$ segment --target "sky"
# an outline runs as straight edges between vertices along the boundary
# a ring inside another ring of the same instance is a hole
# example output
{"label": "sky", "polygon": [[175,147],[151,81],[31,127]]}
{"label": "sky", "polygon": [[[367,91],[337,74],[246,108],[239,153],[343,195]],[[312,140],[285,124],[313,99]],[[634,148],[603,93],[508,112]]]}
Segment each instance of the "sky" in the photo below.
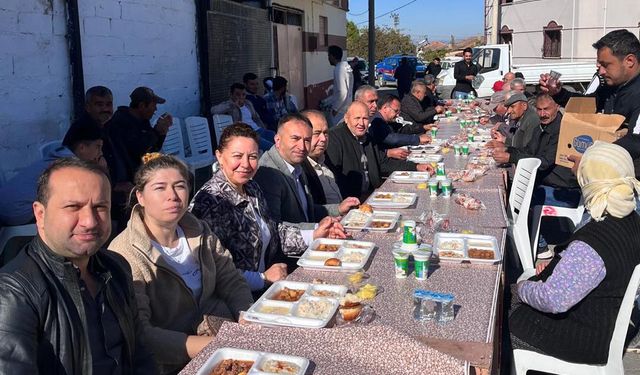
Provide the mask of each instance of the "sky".
{"label": "sky", "polygon": [[[396,11],[399,15],[400,31],[411,36],[414,42],[422,41],[427,35],[430,41],[440,40],[448,42],[452,33],[457,40],[471,36],[482,35],[484,31],[484,9],[483,0],[375,0],[375,7],[376,16],[382,15],[406,4],[407,5]],[[368,26],[368,0],[349,0],[349,11],[347,15],[347,19],[356,23],[359,28]],[[376,19],[376,25],[393,27],[393,22],[389,14]]]}

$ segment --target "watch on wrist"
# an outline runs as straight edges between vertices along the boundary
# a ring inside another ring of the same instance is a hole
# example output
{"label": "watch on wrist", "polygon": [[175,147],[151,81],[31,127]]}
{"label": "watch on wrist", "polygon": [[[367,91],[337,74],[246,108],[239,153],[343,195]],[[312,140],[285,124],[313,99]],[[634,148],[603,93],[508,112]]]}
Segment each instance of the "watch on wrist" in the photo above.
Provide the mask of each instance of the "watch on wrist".
{"label": "watch on wrist", "polygon": [[267,280],[264,272],[260,272],[262,273],[259,273],[261,279],[265,282],[267,282]]}

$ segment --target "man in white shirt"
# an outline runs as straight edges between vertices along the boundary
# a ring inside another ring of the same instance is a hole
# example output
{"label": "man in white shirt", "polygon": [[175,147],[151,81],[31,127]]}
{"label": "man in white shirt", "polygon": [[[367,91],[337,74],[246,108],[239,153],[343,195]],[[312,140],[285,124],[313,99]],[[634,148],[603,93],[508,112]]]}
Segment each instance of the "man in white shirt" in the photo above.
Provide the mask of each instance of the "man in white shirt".
{"label": "man in white shirt", "polygon": [[239,83],[233,83],[230,88],[230,99],[211,108],[212,114],[218,114],[231,115],[233,122],[242,122],[247,124],[253,128],[260,136],[260,141],[259,146],[260,150],[265,151],[273,146],[275,133],[267,128],[255,110],[251,102],[246,99],[245,85]]}
{"label": "man in white shirt", "polygon": [[353,83],[354,85],[353,71],[348,62],[342,61],[343,51],[340,47],[333,45],[328,47],[328,59],[330,64],[334,66],[333,89],[332,95],[324,100],[323,104],[331,108],[331,121],[333,126],[342,121],[347,110],[353,99]]}
{"label": "man in white shirt", "polygon": [[329,127],[324,114],[316,110],[307,110],[300,113],[304,116],[308,118],[312,125],[312,138],[309,152],[307,157],[307,161],[303,162],[302,167],[307,177],[312,196],[316,204],[336,204],[342,202],[343,199],[338,186],[335,181],[335,177],[330,169],[324,164],[325,152],[329,142]]}

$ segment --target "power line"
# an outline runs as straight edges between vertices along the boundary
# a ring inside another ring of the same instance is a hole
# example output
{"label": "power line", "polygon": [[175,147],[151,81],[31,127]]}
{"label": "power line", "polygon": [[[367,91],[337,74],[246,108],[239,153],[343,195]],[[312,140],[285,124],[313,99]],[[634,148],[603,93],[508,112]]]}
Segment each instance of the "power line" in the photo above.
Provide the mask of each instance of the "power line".
{"label": "power line", "polygon": [[368,13],[368,9],[366,9],[366,10],[360,13],[348,13],[349,15],[354,16],[360,16],[365,14]]}
{"label": "power line", "polygon": [[[413,3],[417,1],[418,0],[412,0],[407,3],[392,10],[380,15],[375,17],[375,19],[377,19],[390,14]],[[363,24],[368,22],[368,20],[367,21],[363,21],[356,24],[358,25]]]}

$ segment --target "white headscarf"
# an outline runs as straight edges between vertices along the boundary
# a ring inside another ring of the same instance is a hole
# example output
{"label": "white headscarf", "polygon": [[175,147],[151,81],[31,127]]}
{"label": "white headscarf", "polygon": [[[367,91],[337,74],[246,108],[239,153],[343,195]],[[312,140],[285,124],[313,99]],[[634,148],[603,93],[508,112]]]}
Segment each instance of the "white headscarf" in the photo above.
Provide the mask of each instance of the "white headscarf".
{"label": "white headscarf", "polygon": [[640,193],[640,182],[635,178],[634,165],[628,152],[620,146],[600,141],[596,141],[583,155],[577,171],[578,182],[582,189],[585,206],[595,221],[603,221],[605,212],[614,217],[621,218],[634,211],[636,204],[636,199],[634,191]]}

